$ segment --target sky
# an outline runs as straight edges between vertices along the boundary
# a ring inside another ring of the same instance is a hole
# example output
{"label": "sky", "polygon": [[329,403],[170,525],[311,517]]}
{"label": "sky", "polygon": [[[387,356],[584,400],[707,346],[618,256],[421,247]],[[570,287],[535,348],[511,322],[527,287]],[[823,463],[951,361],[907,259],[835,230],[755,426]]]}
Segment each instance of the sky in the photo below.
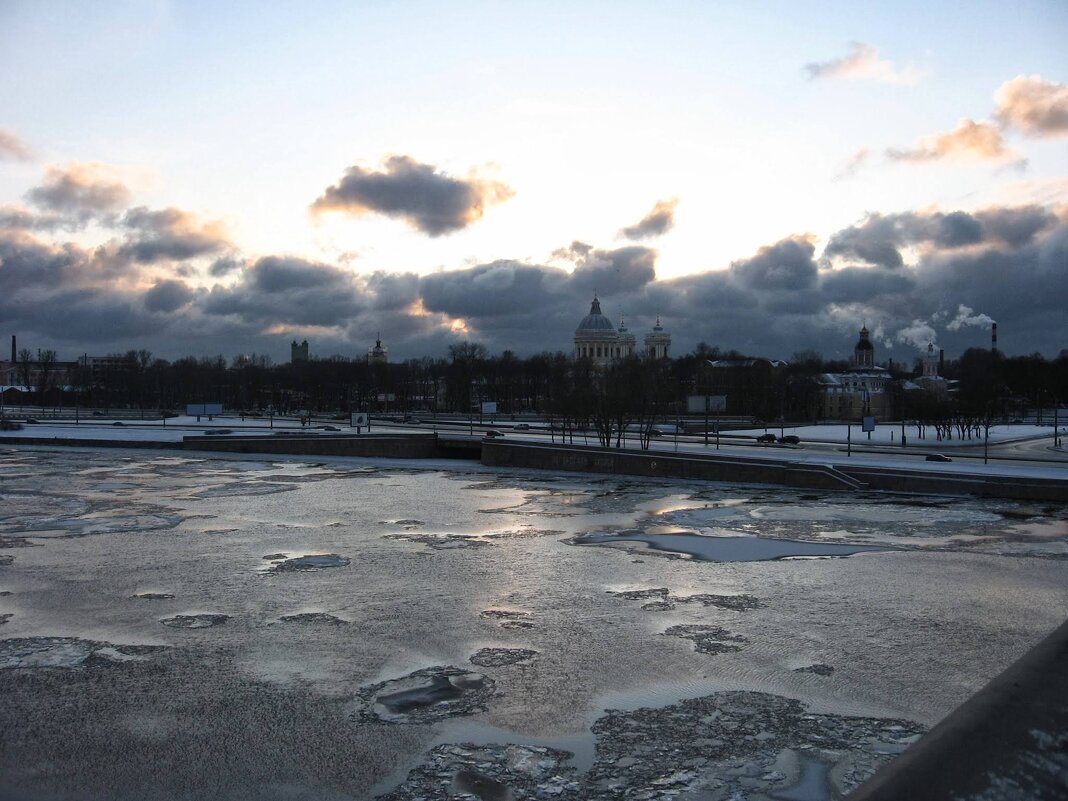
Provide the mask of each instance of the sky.
{"label": "sky", "polygon": [[878,360],[910,361],[932,343],[952,358],[970,346],[987,346],[995,319],[1003,352],[1055,355],[1068,346],[1068,5],[1061,1],[1011,3],[737,3],[695,2],[381,3],[47,2],[0,0],[0,326],[24,347],[56,349],[61,359],[146,348],[159,356],[264,354],[286,362],[291,339],[308,339],[312,355],[362,357],[379,334],[394,359],[446,355],[448,345],[468,340],[521,355],[571,349],[574,330],[596,294],[605,313],[641,337],[659,314],[678,356],[703,343],[774,359],[813,349],[833,359],[849,356],[862,324],[871,330]]}

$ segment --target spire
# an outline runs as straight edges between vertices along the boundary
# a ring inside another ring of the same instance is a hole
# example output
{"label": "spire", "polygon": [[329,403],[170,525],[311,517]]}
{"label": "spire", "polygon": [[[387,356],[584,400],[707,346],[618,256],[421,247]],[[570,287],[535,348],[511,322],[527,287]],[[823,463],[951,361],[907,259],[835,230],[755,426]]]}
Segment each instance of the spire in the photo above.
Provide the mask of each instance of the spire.
{"label": "spire", "polygon": [[659,313],[657,315],[655,324],[653,328],[653,331],[659,332],[663,330],[661,323],[661,319]]}
{"label": "spire", "polygon": [[598,298],[595,293],[591,306],[590,314],[602,314]]}

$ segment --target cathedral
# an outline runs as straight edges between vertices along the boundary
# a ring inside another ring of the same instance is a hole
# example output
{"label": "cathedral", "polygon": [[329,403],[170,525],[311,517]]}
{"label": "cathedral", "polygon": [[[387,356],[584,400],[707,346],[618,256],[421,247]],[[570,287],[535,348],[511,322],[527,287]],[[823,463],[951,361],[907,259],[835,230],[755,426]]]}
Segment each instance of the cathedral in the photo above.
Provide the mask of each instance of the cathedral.
{"label": "cathedral", "polygon": [[653,330],[644,336],[643,349],[639,352],[635,335],[630,332],[622,318],[618,328],[602,313],[598,297],[594,296],[589,312],[579,324],[574,336],[574,358],[579,359],[589,359],[601,369],[616,361],[639,355],[653,359],[668,358],[672,335],[664,330],[658,314]]}

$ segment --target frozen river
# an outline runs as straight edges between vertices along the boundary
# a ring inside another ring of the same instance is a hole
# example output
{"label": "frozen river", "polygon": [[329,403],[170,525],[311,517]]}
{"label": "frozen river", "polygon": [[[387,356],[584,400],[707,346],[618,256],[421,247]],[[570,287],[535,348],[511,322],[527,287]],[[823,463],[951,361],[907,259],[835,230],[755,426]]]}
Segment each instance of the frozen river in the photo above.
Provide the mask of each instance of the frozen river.
{"label": "frozen river", "polygon": [[1068,510],[1061,506],[929,497],[818,493],[737,485],[498,471],[460,464],[203,458],[143,452],[0,449],[0,799],[296,799],[537,798],[820,799],[837,797],[903,748],[1065,619],[1068,610]]}

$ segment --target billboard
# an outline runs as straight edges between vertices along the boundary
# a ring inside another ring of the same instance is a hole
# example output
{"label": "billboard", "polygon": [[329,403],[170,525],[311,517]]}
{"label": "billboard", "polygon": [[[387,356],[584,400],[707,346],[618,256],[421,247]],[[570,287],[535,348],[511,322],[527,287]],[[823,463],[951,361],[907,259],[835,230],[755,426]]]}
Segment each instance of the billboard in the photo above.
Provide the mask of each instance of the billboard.
{"label": "billboard", "polygon": [[690,414],[703,414],[706,410],[711,413],[724,413],[726,410],[726,395],[691,395],[687,397],[687,412]]}
{"label": "billboard", "polygon": [[220,403],[203,403],[199,404],[187,404],[186,409],[186,415],[191,416],[208,416],[221,415],[223,412],[223,405]]}
{"label": "billboard", "polygon": [[867,432],[872,432],[876,430],[876,418],[873,416],[864,416],[862,422],[862,431]]}
{"label": "billboard", "polygon": [[366,412],[352,412],[350,422],[351,427],[369,427],[369,414]]}
{"label": "billboard", "polygon": [[481,402],[481,412],[484,414],[497,414],[497,402]]}

